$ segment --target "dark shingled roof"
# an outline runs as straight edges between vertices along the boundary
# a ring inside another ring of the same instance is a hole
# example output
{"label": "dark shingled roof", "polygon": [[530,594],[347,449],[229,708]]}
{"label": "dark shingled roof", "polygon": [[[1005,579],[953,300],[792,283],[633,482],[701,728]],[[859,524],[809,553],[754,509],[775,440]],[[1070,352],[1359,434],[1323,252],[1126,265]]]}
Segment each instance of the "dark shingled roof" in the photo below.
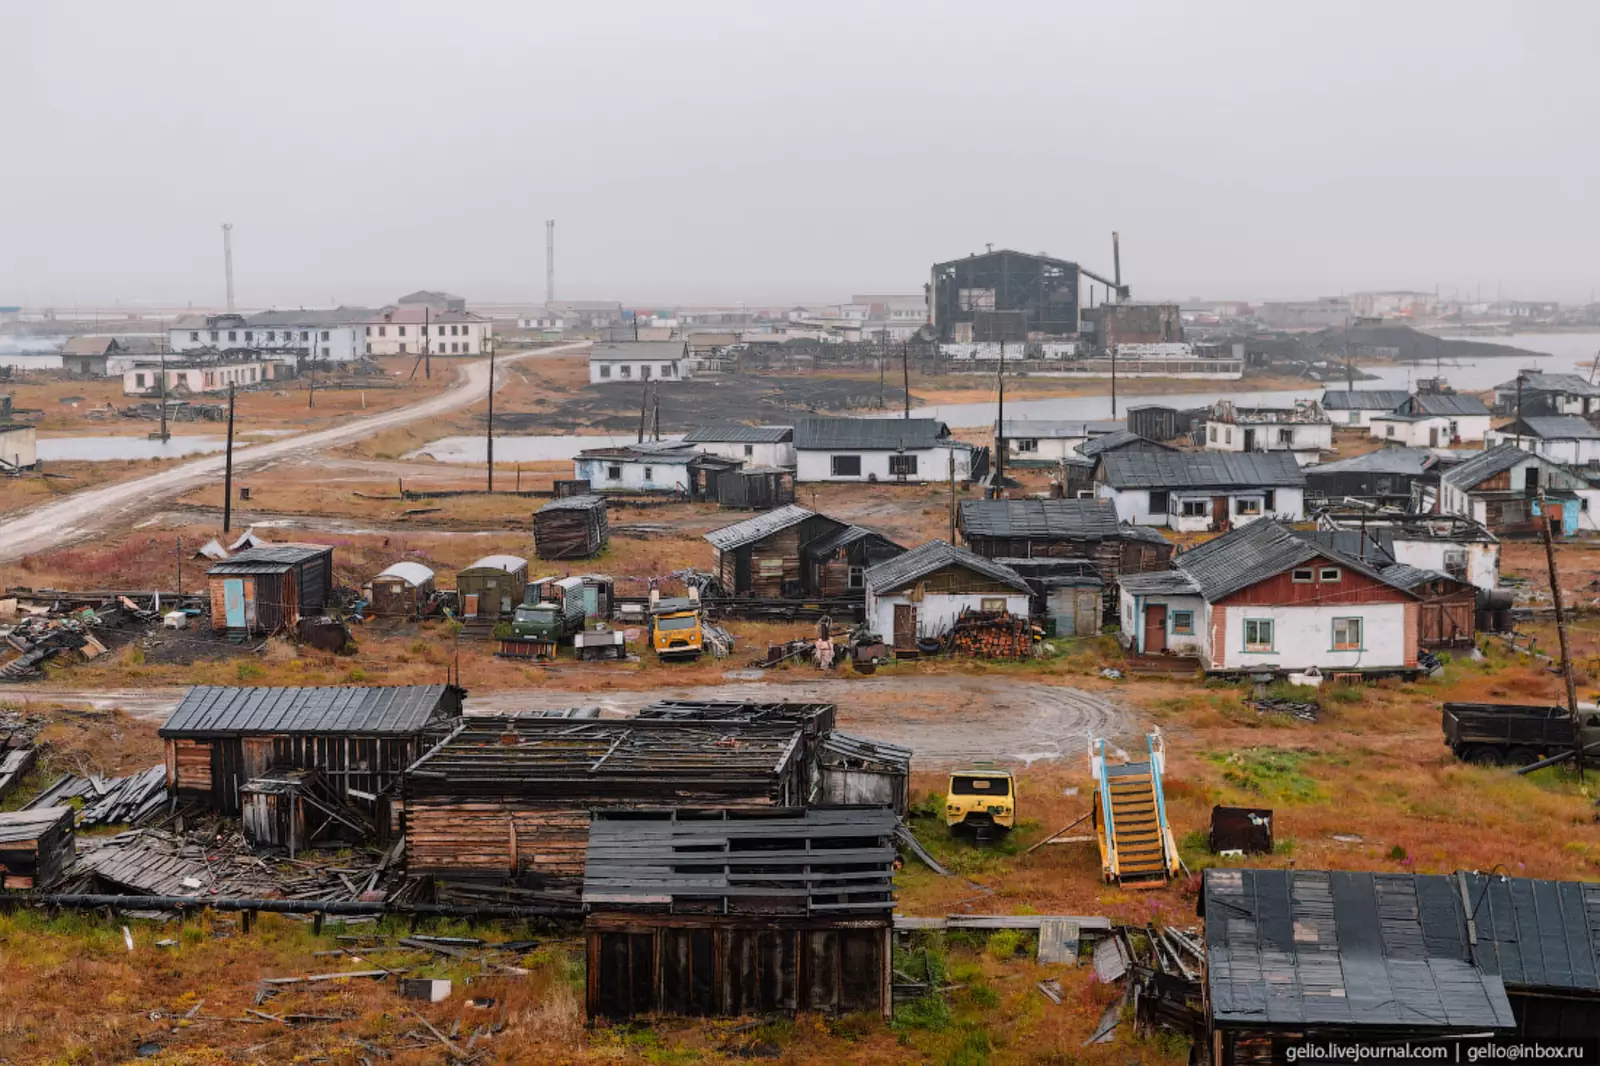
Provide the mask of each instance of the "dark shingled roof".
{"label": "dark shingled roof", "polygon": [[1122,534],[1115,506],[1110,500],[1061,500],[965,500],[960,505],[960,523],[963,535],[1024,538],[1113,539]]}
{"label": "dark shingled roof", "polygon": [[1099,459],[1106,483],[1117,489],[1144,488],[1164,489],[1297,487],[1305,485],[1305,477],[1294,457],[1286,452],[1247,453],[1139,451],[1125,450],[1101,455]]}
{"label": "dark shingled roof", "polygon": [[1115,420],[1076,420],[1019,419],[1002,422],[1002,435],[1008,439],[1042,439],[1087,438],[1115,432],[1124,428],[1123,423]]}
{"label": "dark shingled roof", "polygon": [[1510,469],[1520,462],[1534,457],[1532,453],[1523,450],[1510,443],[1505,443],[1485,451],[1441,474],[1441,482],[1466,491],[1497,474]]}
{"label": "dark shingled roof", "polygon": [[1377,410],[1390,411],[1404,403],[1410,398],[1411,394],[1405,390],[1325,390],[1320,404],[1326,410]]}
{"label": "dark shingled roof", "polygon": [[448,685],[421,686],[317,687],[243,687],[197,686],[190,689],[158,734],[165,737],[278,734],[292,733],[376,735],[402,735],[419,731],[432,721],[454,713],[456,700]]}
{"label": "dark shingled roof", "polygon": [[924,449],[936,446],[949,437],[949,429],[945,423],[936,419],[850,418],[834,418],[812,417],[798,420],[794,429],[794,443],[798,450],[827,450],[856,449],[869,450]]}
{"label": "dark shingled roof", "polygon": [[1600,439],[1600,432],[1583,417],[1570,416],[1526,416],[1500,429],[1501,435],[1524,435],[1549,440],[1563,440]]}
{"label": "dark shingled roof", "polygon": [[713,442],[726,443],[779,443],[793,440],[793,428],[788,426],[766,426],[728,425],[696,428],[685,435],[682,440],[691,443]]}
{"label": "dark shingled roof", "polygon": [[820,558],[832,553],[840,548],[866,538],[876,537],[902,551],[905,549],[883,534],[868,527],[857,525],[846,525],[805,545],[805,552],[808,556]]}
{"label": "dark shingled roof", "polygon": [[1600,884],[1497,877],[1464,872],[1449,880],[1466,883],[1467,894],[1476,909],[1477,944],[1471,948],[1475,961],[1485,973],[1496,975],[1511,989],[1600,992]]}
{"label": "dark shingled roof", "polygon": [[1157,451],[1177,451],[1171,446],[1142,436],[1127,429],[1121,429],[1114,432],[1087,440],[1077,448],[1078,452],[1088,458],[1124,449],[1135,448]]}
{"label": "dark shingled roof", "polygon": [[282,573],[301,563],[331,552],[332,548],[328,546],[304,545],[273,545],[248,549],[214,564],[207,571],[209,575]]}
{"label": "dark shingled roof", "polygon": [[1487,416],[1490,412],[1483,402],[1474,395],[1425,393],[1411,397],[1404,406],[1405,413],[1435,415],[1460,416]]}
{"label": "dark shingled roof", "polygon": [[1372,452],[1342,460],[1308,466],[1304,471],[1308,479],[1320,474],[1364,473],[1384,473],[1418,477],[1439,461],[1439,457],[1429,449],[1401,447],[1385,447]]}
{"label": "dark shingled roof", "polygon": [[585,494],[559,498],[543,505],[537,513],[571,510],[580,511],[605,510],[607,506],[606,498],[598,495]]}
{"label": "dark shingled roof", "polygon": [[1181,570],[1167,570],[1125,574],[1117,577],[1117,583],[1123,590],[1139,595],[1198,595],[1201,589],[1188,574]]}
{"label": "dark shingled roof", "polygon": [[816,512],[798,505],[787,505],[706,533],[704,537],[717,551],[726,551],[756,542],[770,535],[817,516]]}
{"label": "dark shingled roof", "polygon": [[1469,958],[1461,891],[1451,877],[1338,871],[1211,868],[1205,871],[1200,912],[1205,916],[1206,978],[1213,1023],[1252,1028],[1402,1028],[1419,1036],[1429,1032],[1511,1029],[1517,1026],[1501,978],[1482,972]]}
{"label": "dark shingled roof", "polygon": [[1025,594],[1031,594],[1031,588],[1015,571],[940,540],[933,540],[890,560],[867,569],[864,574],[865,586],[879,594],[894,592],[932,573],[951,565],[961,567],[1007,585]]}
{"label": "dark shingled roof", "polygon": [[1174,560],[1174,566],[1188,573],[1208,600],[1212,602],[1284,571],[1322,557],[1382,582],[1383,577],[1380,571],[1349,556],[1302,537],[1275,521],[1261,518],[1183,553]]}
{"label": "dark shingled roof", "polygon": [[1377,568],[1383,569],[1386,579],[1389,573],[1388,569],[1395,561],[1392,548],[1394,536],[1389,528],[1372,528],[1364,533],[1360,528],[1325,530],[1294,530],[1295,536],[1346,556],[1364,561]]}

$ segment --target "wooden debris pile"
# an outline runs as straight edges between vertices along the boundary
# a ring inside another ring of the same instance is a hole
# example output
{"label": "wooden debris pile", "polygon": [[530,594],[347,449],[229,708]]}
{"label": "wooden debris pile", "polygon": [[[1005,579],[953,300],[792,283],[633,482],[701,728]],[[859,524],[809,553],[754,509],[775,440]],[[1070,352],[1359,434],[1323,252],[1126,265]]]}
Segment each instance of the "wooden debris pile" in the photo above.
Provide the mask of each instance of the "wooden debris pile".
{"label": "wooden debris pile", "polygon": [[963,612],[945,638],[945,650],[948,654],[978,658],[1024,660],[1032,657],[1037,630],[1028,619],[1002,610],[995,612],[973,611],[969,609]]}
{"label": "wooden debris pile", "polygon": [[123,777],[107,779],[93,774],[86,776],[67,774],[39,793],[23,809],[38,809],[67,803],[70,799],[79,798],[85,802],[76,822],[79,828],[119,825],[138,826],[162,811],[166,804],[165,767],[159,764],[143,771]]}

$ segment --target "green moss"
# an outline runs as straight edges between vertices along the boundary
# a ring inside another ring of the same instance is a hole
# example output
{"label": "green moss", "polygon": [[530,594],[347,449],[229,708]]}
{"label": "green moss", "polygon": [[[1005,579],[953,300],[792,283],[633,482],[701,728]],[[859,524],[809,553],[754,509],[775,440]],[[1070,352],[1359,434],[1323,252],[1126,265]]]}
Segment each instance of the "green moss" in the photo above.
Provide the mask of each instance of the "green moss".
{"label": "green moss", "polygon": [[1233,753],[1211,752],[1204,755],[1207,760],[1222,768],[1224,780],[1243,793],[1280,803],[1313,803],[1327,800],[1327,794],[1318,781],[1306,771],[1306,766],[1314,761],[1315,756],[1303,752],[1271,748],[1248,748]]}

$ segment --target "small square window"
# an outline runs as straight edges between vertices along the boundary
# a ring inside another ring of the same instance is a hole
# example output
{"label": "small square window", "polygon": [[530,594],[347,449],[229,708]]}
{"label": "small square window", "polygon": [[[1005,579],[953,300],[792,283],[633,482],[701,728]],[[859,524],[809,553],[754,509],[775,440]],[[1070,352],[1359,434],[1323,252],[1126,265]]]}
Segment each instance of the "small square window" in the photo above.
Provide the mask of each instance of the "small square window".
{"label": "small square window", "polygon": [[1333,642],[1334,650],[1360,650],[1362,646],[1362,618],[1336,618],[1333,622]]}
{"label": "small square window", "polygon": [[1274,622],[1269,619],[1247,619],[1244,623],[1245,650],[1251,652],[1270,652],[1274,650]]}
{"label": "small square window", "polygon": [[1292,570],[1291,577],[1293,583],[1313,583],[1314,579],[1314,571],[1310,568],[1297,568]]}
{"label": "small square window", "polygon": [[914,455],[906,455],[897,454],[889,456],[889,472],[891,476],[916,476],[918,467],[918,457]]}
{"label": "small square window", "polygon": [[607,379],[611,377],[611,366],[608,364],[601,364],[599,367],[599,377],[603,379]]}
{"label": "small square window", "polygon": [[1249,516],[1260,515],[1262,510],[1261,502],[1259,499],[1247,498],[1242,498],[1237,501],[1236,513],[1241,516]]}
{"label": "small square window", "polygon": [[980,608],[983,612],[992,613],[1003,612],[1006,608],[1006,600],[1002,597],[996,597],[992,598],[986,597],[981,599],[980,604]]}
{"label": "small square window", "polygon": [[192,331],[190,334],[190,340],[193,342],[198,342],[200,339],[198,331]]}
{"label": "small square window", "polygon": [[622,476],[622,467],[615,465],[607,467],[607,478],[610,480],[621,480]]}
{"label": "small square window", "polygon": [[1204,500],[1187,499],[1182,501],[1181,515],[1185,517],[1205,517],[1208,513],[1208,502]]}
{"label": "small square window", "polygon": [[848,572],[848,579],[847,584],[849,588],[854,589],[864,588],[864,567],[856,566],[850,566]]}
{"label": "small square window", "polygon": [[1194,613],[1190,611],[1175,611],[1170,615],[1173,635],[1194,635]]}
{"label": "small square window", "polygon": [[643,479],[646,481],[653,481],[653,468],[649,466],[645,466],[643,469]]}
{"label": "small square window", "polygon": [[1169,501],[1169,490],[1151,490],[1149,494],[1149,511],[1151,515],[1164,515],[1168,513]]}
{"label": "small square window", "polygon": [[743,453],[745,457],[753,457],[753,444],[745,444],[743,447]]}
{"label": "small square window", "polygon": [[1209,442],[1214,443],[1218,442],[1218,434],[1216,426],[1213,425],[1209,427]]}
{"label": "small square window", "polygon": [[1319,581],[1324,582],[1340,582],[1342,579],[1342,572],[1340,568],[1336,567],[1326,567],[1320,569],[1319,576]]}

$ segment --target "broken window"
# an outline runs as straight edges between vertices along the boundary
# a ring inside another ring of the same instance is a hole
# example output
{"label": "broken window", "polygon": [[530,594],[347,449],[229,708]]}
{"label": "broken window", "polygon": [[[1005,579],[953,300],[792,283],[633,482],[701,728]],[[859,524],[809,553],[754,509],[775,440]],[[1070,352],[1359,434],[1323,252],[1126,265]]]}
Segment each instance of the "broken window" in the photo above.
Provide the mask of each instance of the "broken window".
{"label": "broken window", "polygon": [[1351,618],[1334,618],[1333,623],[1333,642],[1334,650],[1362,650],[1362,618]]}
{"label": "broken window", "polygon": [[1292,447],[1294,438],[1294,431],[1290,428],[1280,428],[1278,432],[1278,443],[1286,447]]}
{"label": "broken window", "polygon": [[1209,426],[1209,442],[1214,443],[1218,442],[1218,433],[1216,425]]}
{"label": "broken window", "polygon": [[1274,650],[1274,621],[1269,619],[1245,619],[1244,624],[1244,632],[1245,652],[1270,652]]}
{"label": "broken window", "polygon": [[197,342],[200,340],[198,331],[190,331],[190,340],[193,342]]}

